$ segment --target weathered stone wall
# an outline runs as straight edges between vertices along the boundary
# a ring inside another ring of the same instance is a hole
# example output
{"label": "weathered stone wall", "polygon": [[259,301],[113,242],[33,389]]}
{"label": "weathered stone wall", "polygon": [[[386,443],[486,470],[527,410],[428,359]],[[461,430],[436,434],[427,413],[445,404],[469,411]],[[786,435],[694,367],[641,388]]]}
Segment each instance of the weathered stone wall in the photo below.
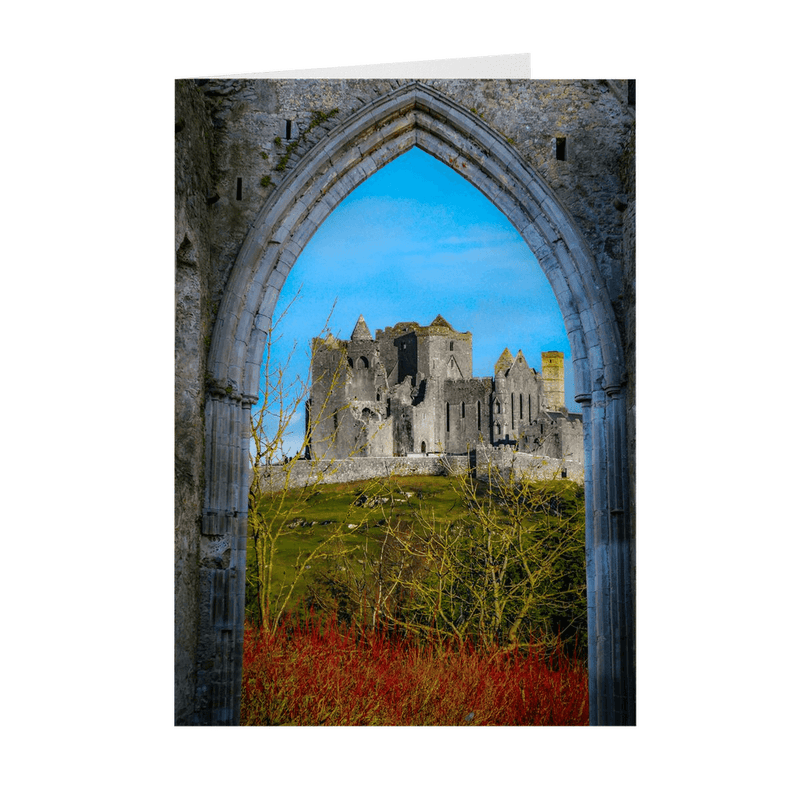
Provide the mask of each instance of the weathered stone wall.
{"label": "weathered stone wall", "polygon": [[176,677],[175,694],[176,723],[191,723],[195,689],[199,607],[199,530],[203,505],[204,471],[203,417],[206,363],[213,322],[210,296],[212,283],[209,232],[215,181],[212,153],[213,131],[203,95],[192,82],[177,81],[175,93],[175,145],[176,149],[175,220],[175,283],[176,323],[175,346],[175,664]]}
{"label": "weathered stone wall", "polygon": [[466,456],[445,458],[438,457],[360,457],[327,461],[307,461],[299,460],[288,467],[280,465],[267,468],[262,475],[263,487],[268,490],[280,489],[285,486],[294,487],[311,485],[317,482],[325,484],[346,483],[374,478],[388,478],[392,476],[456,474],[468,468],[469,460]]}
{"label": "weathered stone wall", "polygon": [[[497,436],[496,429],[492,439],[493,443],[501,440],[518,441],[525,426],[538,418],[543,404],[542,398],[543,388],[542,378],[529,367],[521,350],[507,370],[496,371],[494,401],[495,405],[500,402],[500,413],[495,413],[494,422],[501,424],[501,435]],[[563,376],[562,376],[561,390],[563,394]]]}
{"label": "weathered stone wall", "polygon": [[631,468],[629,472],[631,513],[633,528],[635,533],[636,507],[636,384],[636,353],[635,349],[636,333],[636,271],[635,267],[636,245],[636,177],[635,150],[635,124],[627,137],[620,161],[620,172],[624,193],[618,204],[623,213],[623,288],[621,297],[623,312],[623,339],[625,350],[627,374],[626,412],[627,434],[627,455]]}
{"label": "weathered stone wall", "polygon": [[477,454],[476,472],[478,478],[485,478],[489,470],[506,478],[513,476],[534,480],[567,479],[583,485],[584,479],[583,462],[578,460],[553,458],[521,452],[509,446],[505,446],[498,448],[491,448]]}
{"label": "weathered stone wall", "polygon": [[317,483],[326,484],[348,483],[361,480],[416,475],[462,475],[473,468],[478,479],[487,478],[490,468],[494,474],[508,478],[511,474],[536,480],[542,480],[566,478],[583,484],[583,468],[579,461],[568,459],[553,459],[517,452],[507,446],[468,456],[361,457],[328,461],[309,461],[299,460],[288,466],[278,465],[267,468],[262,472],[262,485],[267,491],[313,485]]}
{"label": "weathered stone wall", "polygon": [[[482,441],[488,442],[492,439],[486,411],[491,403],[491,379],[466,379],[450,380],[444,383],[442,394],[446,404],[445,412],[449,417],[449,428],[445,424],[445,451],[451,453],[464,453],[476,447]],[[481,404],[481,431],[478,426],[478,403]]]}

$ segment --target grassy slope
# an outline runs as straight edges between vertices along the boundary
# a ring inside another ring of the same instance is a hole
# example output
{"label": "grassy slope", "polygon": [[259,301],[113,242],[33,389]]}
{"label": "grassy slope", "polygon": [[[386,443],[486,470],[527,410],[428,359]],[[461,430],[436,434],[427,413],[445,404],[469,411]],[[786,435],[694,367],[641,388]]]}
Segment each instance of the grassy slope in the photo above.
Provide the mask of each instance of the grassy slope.
{"label": "grassy slope", "polygon": [[[330,538],[334,532],[344,530],[339,546],[354,550],[348,557],[355,561],[359,559],[359,551],[368,546],[375,553],[380,545],[387,522],[413,524],[413,516],[423,514],[428,520],[432,517],[441,523],[451,523],[469,516],[458,488],[458,479],[440,476],[404,476],[382,481],[361,481],[345,484],[321,485],[311,492],[296,489],[283,499],[284,509],[291,508],[286,518],[274,568],[276,581],[290,582],[296,574],[295,566],[298,556],[307,553]],[[306,590],[307,579],[313,572],[313,567],[300,576],[293,607]],[[254,558],[252,542],[248,539],[248,570],[252,569]],[[275,497],[266,497],[262,506],[266,514]],[[574,495],[574,483],[569,491]],[[376,497],[377,503],[370,503]]]}
{"label": "grassy slope", "polygon": [[[339,547],[357,550],[366,546],[372,548],[381,540],[386,521],[390,518],[398,522],[410,521],[415,513],[433,514],[439,520],[451,522],[466,516],[466,511],[456,490],[456,480],[437,476],[411,476],[393,478],[389,481],[360,481],[344,484],[321,485],[303,500],[303,490],[289,492],[283,507],[292,506],[292,511],[288,514],[274,568],[278,581],[283,574],[287,583],[294,579],[296,559],[309,552],[343,528],[345,532]],[[306,575],[300,578],[295,597],[301,597],[306,587]],[[254,560],[252,541],[248,540],[248,571]],[[262,506],[267,514],[274,499],[267,497]],[[378,503],[369,508],[369,500],[378,497]],[[360,504],[360,498],[368,498],[365,505]],[[359,555],[355,551],[350,558],[357,559]],[[389,502],[381,502],[381,498],[387,498]]]}

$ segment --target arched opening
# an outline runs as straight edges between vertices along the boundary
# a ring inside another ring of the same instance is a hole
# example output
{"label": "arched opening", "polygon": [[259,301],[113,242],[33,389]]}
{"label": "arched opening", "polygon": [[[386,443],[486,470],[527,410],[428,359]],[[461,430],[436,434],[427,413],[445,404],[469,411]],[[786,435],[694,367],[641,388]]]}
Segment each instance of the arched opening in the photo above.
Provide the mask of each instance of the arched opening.
{"label": "arched opening", "polygon": [[606,285],[579,230],[552,191],[511,144],[472,113],[429,86],[412,81],[362,107],[307,151],[270,195],[243,244],[221,302],[211,343],[206,411],[206,501],[203,519],[204,547],[229,553],[229,566],[217,568],[207,590],[206,607],[212,609],[202,634],[205,643],[197,661],[216,665],[202,679],[215,689],[209,719],[219,724],[236,724],[240,691],[248,471],[247,440],[250,410],[257,397],[264,347],[278,295],[296,259],[324,219],[353,188],[413,145],[448,164],[486,195],[510,221],[535,256],[552,287],[563,316],[572,351],[576,400],[583,408],[587,513],[587,582],[590,612],[589,621],[591,718],[594,724],[631,724],[634,718],[633,607],[623,371],[624,362],[618,329]]}
{"label": "arched opening", "polygon": [[421,448],[420,446],[421,452],[421,453],[425,454],[426,452],[426,444],[424,440],[421,443]]}

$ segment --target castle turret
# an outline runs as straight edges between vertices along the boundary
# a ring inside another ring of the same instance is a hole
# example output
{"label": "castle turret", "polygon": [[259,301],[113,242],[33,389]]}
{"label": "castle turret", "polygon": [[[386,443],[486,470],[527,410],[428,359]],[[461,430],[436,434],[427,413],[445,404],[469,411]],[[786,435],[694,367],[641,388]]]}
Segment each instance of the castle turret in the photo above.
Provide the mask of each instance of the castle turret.
{"label": "castle turret", "polygon": [[556,351],[549,351],[541,353],[542,363],[542,375],[544,383],[544,401],[548,410],[559,411],[565,407],[564,396],[564,353]]}
{"label": "castle turret", "polygon": [[351,341],[371,341],[372,337],[364,318],[361,314],[351,335]]}

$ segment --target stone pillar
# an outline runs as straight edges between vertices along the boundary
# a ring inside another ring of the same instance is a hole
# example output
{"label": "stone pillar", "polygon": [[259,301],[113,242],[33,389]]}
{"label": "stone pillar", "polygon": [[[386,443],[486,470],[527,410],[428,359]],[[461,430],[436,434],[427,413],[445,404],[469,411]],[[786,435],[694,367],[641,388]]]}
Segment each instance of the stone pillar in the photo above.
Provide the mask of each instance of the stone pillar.
{"label": "stone pillar", "polygon": [[582,414],[584,450],[585,540],[587,607],[588,675],[589,685],[590,724],[597,724],[596,720],[594,688],[597,684],[597,661],[595,648],[597,639],[596,626],[597,609],[596,604],[594,555],[593,496],[592,408],[591,395],[578,395],[575,399],[581,406]]}
{"label": "stone pillar", "polygon": [[585,466],[587,593],[590,699],[590,725],[635,725],[635,631],[633,585],[633,568],[634,558],[628,492],[628,470],[625,431],[625,392],[617,386],[594,390],[590,401],[586,395],[576,398],[583,408],[584,436],[587,458]]}
{"label": "stone pillar", "polygon": [[207,478],[200,553],[200,611],[197,686],[194,725],[238,725],[240,711],[243,638],[248,486],[241,476],[249,476],[250,408],[254,398],[244,397],[234,392],[214,389],[206,400],[206,454]]}

